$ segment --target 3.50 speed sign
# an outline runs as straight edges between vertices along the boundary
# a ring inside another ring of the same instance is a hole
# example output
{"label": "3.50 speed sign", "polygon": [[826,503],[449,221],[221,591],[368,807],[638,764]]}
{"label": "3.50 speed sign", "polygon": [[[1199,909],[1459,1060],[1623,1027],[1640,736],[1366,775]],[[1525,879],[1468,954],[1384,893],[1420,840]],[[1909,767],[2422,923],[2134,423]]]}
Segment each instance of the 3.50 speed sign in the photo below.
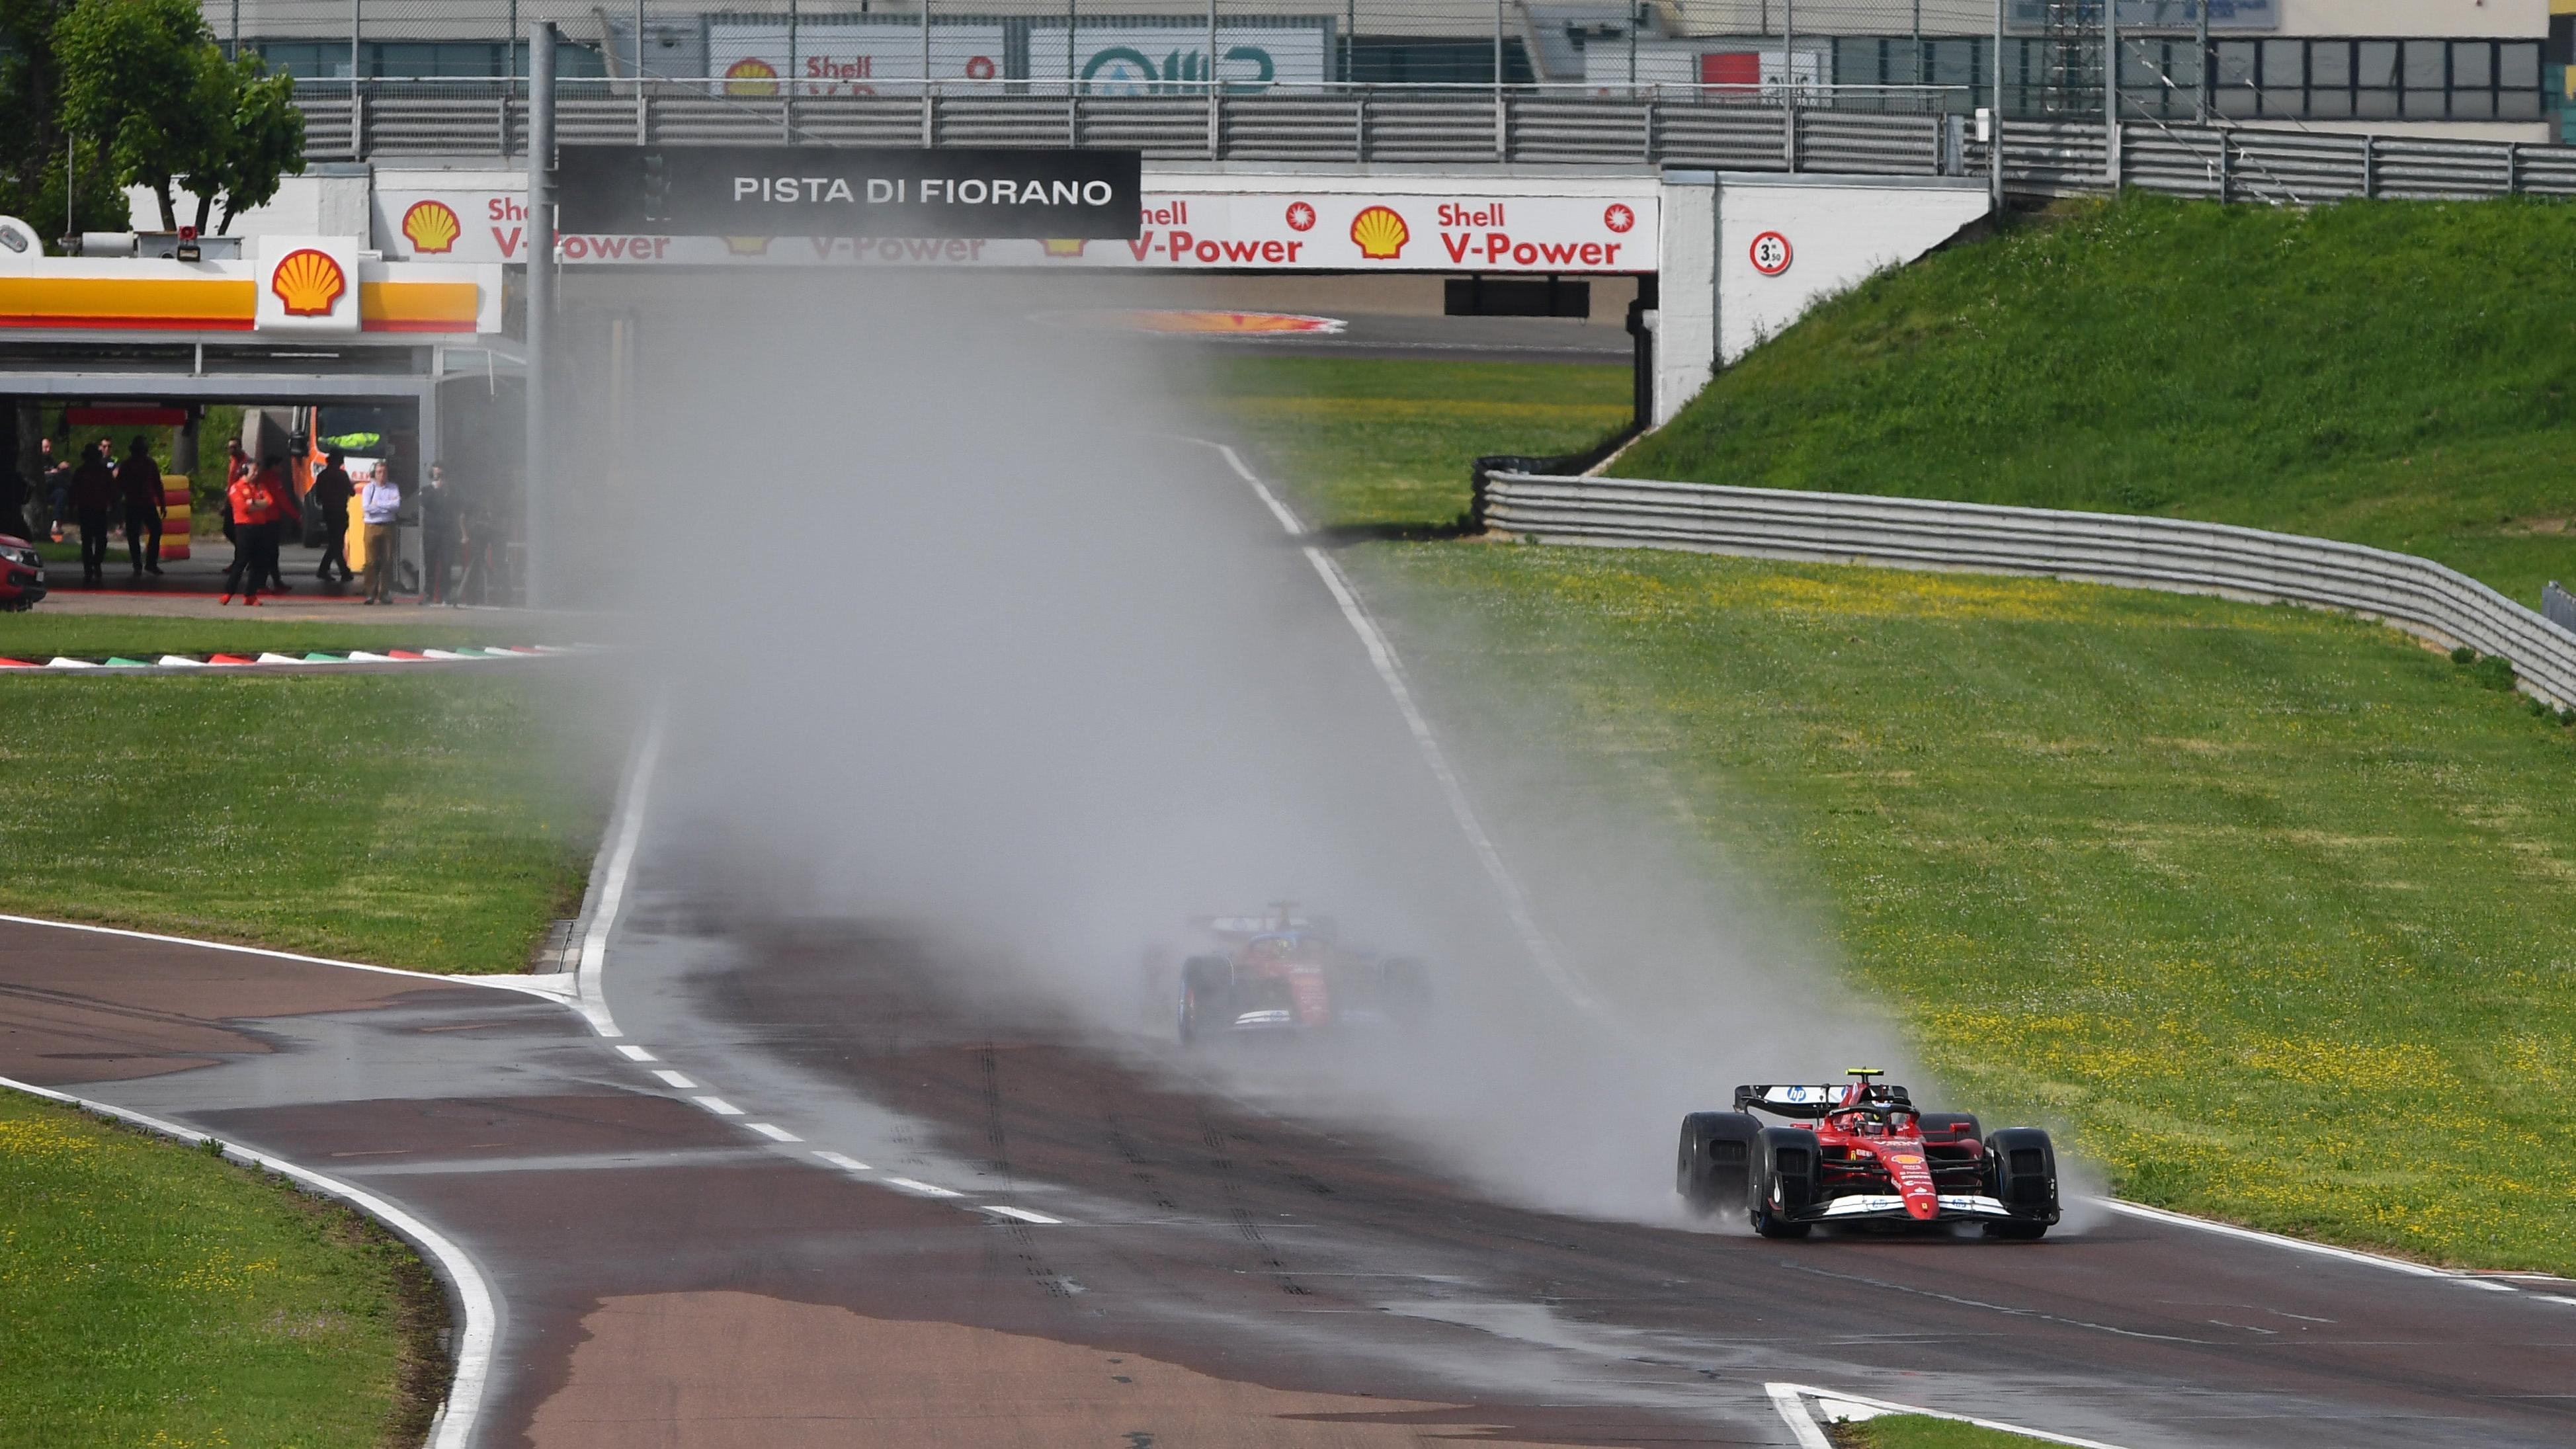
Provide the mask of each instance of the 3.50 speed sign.
{"label": "3.50 speed sign", "polygon": [[1761,275],[1776,277],[1786,272],[1791,264],[1793,253],[1788,239],[1779,231],[1763,231],[1752,240],[1749,255],[1753,266]]}

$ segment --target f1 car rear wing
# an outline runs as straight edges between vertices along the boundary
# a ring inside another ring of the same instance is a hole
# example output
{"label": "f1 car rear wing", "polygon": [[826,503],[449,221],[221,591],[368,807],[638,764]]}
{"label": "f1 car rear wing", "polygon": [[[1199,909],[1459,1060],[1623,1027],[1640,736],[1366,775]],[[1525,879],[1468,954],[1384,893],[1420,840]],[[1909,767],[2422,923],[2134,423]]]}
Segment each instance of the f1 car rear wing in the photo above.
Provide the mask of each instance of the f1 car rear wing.
{"label": "f1 car rear wing", "polygon": [[[1734,1092],[1734,1111],[1760,1110],[1778,1116],[1797,1119],[1821,1119],[1841,1103],[1850,1084],[1803,1085],[1799,1084],[1738,1085]],[[1879,1105],[1911,1109],[1910,1095],[1905,1087],[1893,1085],[1872,1085],[1868,1090]]]}

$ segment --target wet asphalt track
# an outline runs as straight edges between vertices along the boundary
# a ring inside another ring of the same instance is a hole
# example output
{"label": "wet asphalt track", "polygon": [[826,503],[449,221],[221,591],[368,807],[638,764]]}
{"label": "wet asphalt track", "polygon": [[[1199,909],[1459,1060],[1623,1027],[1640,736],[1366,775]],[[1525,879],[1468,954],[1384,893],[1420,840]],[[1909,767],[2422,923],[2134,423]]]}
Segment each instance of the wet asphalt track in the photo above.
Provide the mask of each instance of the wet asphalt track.
{"label": "wet asphalt track", "polygon": [[2576,1305],[2559,1285],[2424,1276],[2122,1217],[2039,1245],[1860,1237],[1784,1242],[1556,1217],[1479,1200],[1369,1142],[1286,1121],[1232,1095],[1164,1047],[1091,1036],[1020,998],[964,991],[931,946],[849,925],[746,933],[705,924],[683,861],[647,834],[633,903],[611,951],[607,998],[627,1036],[612,1044],[563,1007],[511,993],[42,927],[0,925],[0,1075],[64,1086],[284,1156],[399,1202],[466,1247],[504,1303],[481,1445],[1405,1445],[1448,1437],[1521,1444],[1788,1444],[1760,1385],[1786,1379],[2030,1424],[2141,1449],[2164,1445],[2563,1445],[2576,1441]]}

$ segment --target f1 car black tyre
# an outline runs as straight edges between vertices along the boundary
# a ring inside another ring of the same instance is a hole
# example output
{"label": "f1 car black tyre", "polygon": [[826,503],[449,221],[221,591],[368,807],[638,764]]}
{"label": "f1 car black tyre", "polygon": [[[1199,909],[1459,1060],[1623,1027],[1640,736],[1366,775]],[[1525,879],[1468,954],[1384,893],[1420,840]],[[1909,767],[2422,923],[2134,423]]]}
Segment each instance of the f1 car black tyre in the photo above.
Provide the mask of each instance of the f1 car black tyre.
{"label": "f1 car black tyre", "polygon": [[1761,1123],[1747,1113],[1705,1112],[1687,1115],[1682,1123],[1676,1163],[1676,1188],[1693,1212],[1702,1215],[1743,1206],[1748,1198],[1753,1156],[1761,1134]]}
{"label": "f1 car black tyre", "polygon": [[2058,1181],[2052,1141],[2044,1130],[2032,1128],[2001,1128],[1986,1139],[1992,1194],[2016,1215],[2011,1221],[1988,1223],[1985,1230],[1991,1237],[2031,1240],[2040,1238],[2060,1216]]}
{"label": "f1 car black tyre", "polygon": [[1232,1019],[1230,1007],[1233,987],[1231,963],[1221,956],[1200,956],[1187,959],[1182,966],[1178,1034],[1182,1045],[1191,1045],[1205,1036],[1212,1025],[1220,1028]]}
{"label": "f1 car black tyre", "polygon": [[1984,1137],[1979,1120],[1974,1114],[1960,1113],[1926,1113],[1919,1114],[1919,1131],[1928,1139],[1978,1140]]}
{"label": "f1 car black tyre", "polygon": [[1763,1129],[1754,1146],[1753,1194],[1748,1205],[1748,1220],[1756,1233],[1767,1238],[1801,1238],[1810,1234],[1812,1223],[1791,1220],[1786,1213],[1815,1205],[1819,1195],[1820,1164],[1816,1138],[1811,1132],[1776,1127]]}

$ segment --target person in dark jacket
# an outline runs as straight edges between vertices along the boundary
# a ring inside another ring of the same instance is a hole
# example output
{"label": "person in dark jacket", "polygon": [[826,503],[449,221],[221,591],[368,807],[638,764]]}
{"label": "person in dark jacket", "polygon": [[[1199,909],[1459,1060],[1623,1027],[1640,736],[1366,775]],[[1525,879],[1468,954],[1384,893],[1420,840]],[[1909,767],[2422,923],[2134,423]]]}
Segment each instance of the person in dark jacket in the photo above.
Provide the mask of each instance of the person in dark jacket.
{"label": "person in dark jacket", "polygon": [[25,479],[18,474],[11,459],[0,458],[0,533],[32,542],[37,538],[27,519],[25,507],[30,497],[30,490]]}
{"label": "person in dark jacket", "polygon": [[163,528],[163,478],[143,436],[134,436],[127,456],[117,470],[117,483],[124,502],[124,520],[130,561],[135,576],[161,574],[160,557]]}
{"label": "person in dark jacket", "polygon": [[84,585],[94,587],[102,584],[112,513],[121,497],[114,471],[105,459],[106,445],[103,440],[83,450],[81,460],[73,475],[70,500],[79,524]]}
{"label": "person in dark jacket", "polygon": [[458,591],[450,587],[449,576],[458,552],[459,528],[459,502],[454,486],[446,480],[442,464],[433,463],[419,499],[423,560],[421,606],[440,603],[456,605]]}
{"label": "person in dark jacket", "polygon": [[334,448],[326,454],[326,467],[318,473],[306,495],[308,504],[318,510],[321,522],[323,556],[316,577],[331,582],[333,566],[337,565],[339,582],[346,583],[354,576],[344,555],[350,504],[356,489],[343,465],[344,453]]}

